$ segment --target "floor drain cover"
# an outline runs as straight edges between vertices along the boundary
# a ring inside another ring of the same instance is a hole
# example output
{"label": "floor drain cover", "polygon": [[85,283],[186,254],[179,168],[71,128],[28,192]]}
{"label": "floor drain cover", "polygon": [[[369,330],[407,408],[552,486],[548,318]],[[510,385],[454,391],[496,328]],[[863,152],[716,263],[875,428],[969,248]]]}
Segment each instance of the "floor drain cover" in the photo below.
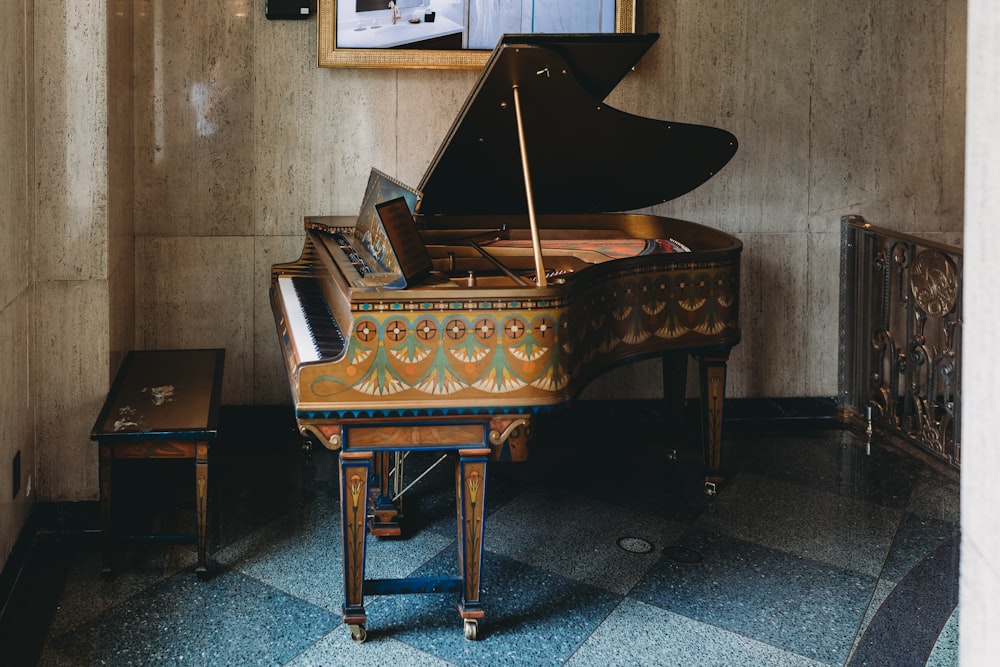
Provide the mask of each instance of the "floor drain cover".
{"label": "floor drain cover", "polygon": [[699,563],[703,558],[702,554],[695,550],[687,547],[679,546],[672,546],[664,548],[664,554],[667,558],[676,562],[690,564]]}
{"label": "floor drain cover", "polygon": [[645,540],[637,537],[621,537],[617,543],[620,548],[631,553],[641,554],[650,553],[653,549],[652,544]]}

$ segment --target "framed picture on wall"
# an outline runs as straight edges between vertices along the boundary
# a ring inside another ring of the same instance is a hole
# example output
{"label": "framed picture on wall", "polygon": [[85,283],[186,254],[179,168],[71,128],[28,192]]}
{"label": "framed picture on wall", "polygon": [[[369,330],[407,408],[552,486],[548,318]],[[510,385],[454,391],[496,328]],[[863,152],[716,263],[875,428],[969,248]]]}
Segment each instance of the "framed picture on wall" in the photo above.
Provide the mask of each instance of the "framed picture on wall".
{"label": "framed picture on wall", "polygon": [[635,0],[318,0],[318,64],[324,67],[452,68],[477,69],[485,64],[492,50],[503,34],[635,32]]}

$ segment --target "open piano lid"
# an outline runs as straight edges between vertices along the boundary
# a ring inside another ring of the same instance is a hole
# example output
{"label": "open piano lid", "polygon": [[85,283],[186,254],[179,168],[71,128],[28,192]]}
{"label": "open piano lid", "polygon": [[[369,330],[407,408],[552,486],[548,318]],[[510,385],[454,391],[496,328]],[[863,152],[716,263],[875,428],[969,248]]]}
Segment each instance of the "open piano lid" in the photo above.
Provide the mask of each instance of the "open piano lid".
{"label": "open piano lid", "polygon": [[527,207],[513,94],[515,84],[519,89],[534,208],[537,213],[584,213],[629,211],[671,200],[698,187],[722,168],[736,152],[738,142],[731,133],[715,128],[650,119],[622,112],[602,102],[656,40],[658,34],[617,34],[557,35],[549,34],[505,35],[493,52],[478,81],[421,182],[422,200],[419,210],[423,215],[448,214],[525,214]]}

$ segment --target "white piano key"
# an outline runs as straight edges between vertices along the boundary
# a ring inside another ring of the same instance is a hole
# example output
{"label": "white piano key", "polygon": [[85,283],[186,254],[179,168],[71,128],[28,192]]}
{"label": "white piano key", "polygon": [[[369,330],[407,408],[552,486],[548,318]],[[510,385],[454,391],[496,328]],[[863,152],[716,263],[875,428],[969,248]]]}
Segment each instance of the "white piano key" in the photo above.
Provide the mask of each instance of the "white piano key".
{"label": "white piano key", "polygon": [[291,278],[287,276],[278,276],[278,285],[285,308],[287,329],[299,356],[299,362],[317,361],[321,358]]}

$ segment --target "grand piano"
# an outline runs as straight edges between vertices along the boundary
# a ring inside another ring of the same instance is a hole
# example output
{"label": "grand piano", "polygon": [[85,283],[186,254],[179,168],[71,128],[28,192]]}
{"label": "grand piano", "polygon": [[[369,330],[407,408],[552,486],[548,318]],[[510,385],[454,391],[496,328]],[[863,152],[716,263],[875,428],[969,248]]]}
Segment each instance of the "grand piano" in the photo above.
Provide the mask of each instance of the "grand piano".
{"label": "grand piano", "polygon": [[[359,217],[306,217],[304,250],[297,261],[272,267],[271,301],[300,431],[339,453],[343,546],[344,620],[356,642],[366,638],[364,595],[455,591],[466,638],[475,639],[484,610],[479,597],[488,461],[525,458],[532,417],[571,403],[590,379],[612,366],[638,359],[663,357],[667,394],[682,402],[688,355],[698,360],[706,490],[722,481],[722,427],[727,358],[740,338],[738,319],[741,242],[727,233],[691,222],[634,212],[683,195],[714,176],[738,150],[736,138],[721,129],[638,117],[612,108],[603,101],[657,39],[657,34],[541,35],[506,35],[499,43],[417,189],[411,189],[374,169]],[[457,575],[431,579],[365,579],[365,534],[398,535],[400,462],[414,450],[454,454],[459,558]]]}

